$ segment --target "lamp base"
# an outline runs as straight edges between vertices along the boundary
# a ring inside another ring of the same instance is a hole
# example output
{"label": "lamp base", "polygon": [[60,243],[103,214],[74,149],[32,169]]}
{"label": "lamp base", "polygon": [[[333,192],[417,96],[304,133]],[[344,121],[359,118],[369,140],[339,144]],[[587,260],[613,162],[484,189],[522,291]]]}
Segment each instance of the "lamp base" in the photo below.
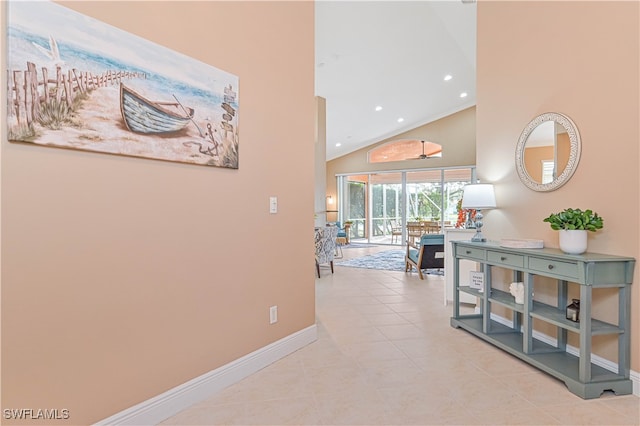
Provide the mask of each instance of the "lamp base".
{"label": "lamp base", "polygon": [[480,231],[481,230],[477,230],[476,234],[471,238],[471,241],[474,242],[486,242],[487,240]]}
{"label": "lamp base", "polygon": [[487,241],[481,231],[483,224],[482,220],[483,218],[483,214],[482,216],[481,210],[477,210],[476,217],[475,216],[476,234],[472,237],[471,241],[474,242],[485,242]]}

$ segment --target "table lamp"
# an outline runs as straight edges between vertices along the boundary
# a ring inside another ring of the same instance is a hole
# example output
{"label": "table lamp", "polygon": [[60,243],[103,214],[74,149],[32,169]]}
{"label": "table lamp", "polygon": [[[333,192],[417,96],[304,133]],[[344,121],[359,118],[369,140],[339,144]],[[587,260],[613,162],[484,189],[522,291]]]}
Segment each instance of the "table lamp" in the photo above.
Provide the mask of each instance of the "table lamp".
{"label": "table lamp", "polygon": [[472,237],[471,241],[478,242],[485,242],[486,240],[481,231],[482,225],[483,225],[482,220],[483,216],[481,212],[482,209],[495,208],[496,206],[494,188],[492,184],[469,184],[464,187],[461,209],[475,209],[476,211],[475,221],[476,227],[476,234]]}

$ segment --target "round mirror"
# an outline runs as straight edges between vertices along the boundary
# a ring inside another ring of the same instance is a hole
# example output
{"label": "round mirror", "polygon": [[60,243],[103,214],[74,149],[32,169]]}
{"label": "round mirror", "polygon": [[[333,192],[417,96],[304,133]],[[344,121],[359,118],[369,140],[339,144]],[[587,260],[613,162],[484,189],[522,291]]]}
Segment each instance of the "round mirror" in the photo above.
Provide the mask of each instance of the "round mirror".
{"label": "round mirror", "polygon": [[560,113],[544,113],[534,118],[524,129],[519,139],[516,149],[516,168],[521,181],[529,188],[536,191],[551,191],[557,189],[566,183],[576,170],[580,156],[581,146],[580,137],[576,126],[570,118]]}

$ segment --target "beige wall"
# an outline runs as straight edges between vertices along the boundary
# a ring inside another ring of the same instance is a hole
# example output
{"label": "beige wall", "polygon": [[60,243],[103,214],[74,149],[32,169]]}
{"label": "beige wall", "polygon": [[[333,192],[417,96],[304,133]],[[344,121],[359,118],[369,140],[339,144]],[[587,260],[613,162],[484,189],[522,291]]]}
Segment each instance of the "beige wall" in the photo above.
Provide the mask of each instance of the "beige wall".
{"label": "beige wall", "polygon": [[[380,142],[327,162],[327,195],[331,195],[336,199],[336,175],[346,173],[356,173],[406,169],[413,168],[437,168],[455,166],[469,166],[475,164],[476,112],[474,106],[459,112],[387,139]],[[371,164],[367,162],[367,153],[373,148],[397,139],[417,139],[430,141],[442,145],[443,149],[442,158],[435,157],[422,161],[401,161]]]}
{"label": "beige wall", "polygon": [[[239,99],[241,116],[239,171],[10,143],[2,135],[1,152],[2,182],[2,408],[69,408],[71,424],[88,424],[107,417],[314,324],[313,216],[314,160],[314,8],[312,2],[157,2],[67,2],[69,7],[234,74],[240,77]],[[269,215],[269,199],[272,194],[279,197],[279,214]],[[278,305],[279,323],[269,326],[269,306]],[[1,118],[6,117],[6,95],[3,90]]]}
{"label": "beige wall", "polygon": [[[639,63],[639,2],[478,2],[477,96],[477,171],[481,180],[495,183],[498,208],[487,212],[483,232],[493,240],[503,237],[542,238],[548,247],[558,247],[557,235],[542,219],[551,213],[569,207],[592,208],[605,218],[604,229],[589,235],[589,251],[639,257],[639,226],[637,218],[640,184],[638,171],[639,151]],[[538,193],[530,190],[519,181],[515,168],[514,152],[520,133],[535,115],[550,111],[564,113],[576,123],[582,139],[582,154],[576,173],[565,186],[551,193]],[[632,369],[640,372],[640,281],[637,267],[632,292]],[[615,321],[616,302],[606,291],[597,303],[596,315]],[[611,358],[615,350],[615,339],[598,338],[594,345],[595,352]]]}

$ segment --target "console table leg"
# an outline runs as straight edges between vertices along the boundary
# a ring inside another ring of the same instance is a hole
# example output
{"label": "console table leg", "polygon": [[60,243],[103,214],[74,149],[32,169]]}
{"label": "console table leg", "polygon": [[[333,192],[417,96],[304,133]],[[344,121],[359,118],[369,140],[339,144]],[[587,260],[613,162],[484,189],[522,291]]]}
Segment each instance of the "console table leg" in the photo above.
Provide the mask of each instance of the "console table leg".
{"label": "console table leg", "polygon": [[525,300],[523,318],[523,352],[530,355],[533,351],[533,319],[530,314],[533,309],[533,275],[527,272],[526,272],[523,279],[525,295]]}
{"label": "console table leg", "polygon": [[[557,298],[558,302],[558,309],[561,310],[567,305],[568,301],[568,282],[565,280],[558,280],[558,293]],[[557,347],[562,350],[566,352],[567,336],[567,330],[561,327],[557,327],[558,331]]]}
{"label": "console table leg", "polygon": [[618,374],[622,375],[625,379],[630,377],[630,360],[631,356],[630,335],[630,328],[626,325],[630,324],[631,301],[630,288],[623,286],[619,288],[618,298],[619,300],[619,311],[618,326],[623,328],[623,334],[618,340]]}
{"label": "console table leg", "polygon": [[580,312],[579,316],[580,326],[580,338],[579,377],[581,381],[585,383],[591,381],[591,352],[592,348],[591,335],[591,313],[592,293],[591,286],[583,285],[580,288]]}

